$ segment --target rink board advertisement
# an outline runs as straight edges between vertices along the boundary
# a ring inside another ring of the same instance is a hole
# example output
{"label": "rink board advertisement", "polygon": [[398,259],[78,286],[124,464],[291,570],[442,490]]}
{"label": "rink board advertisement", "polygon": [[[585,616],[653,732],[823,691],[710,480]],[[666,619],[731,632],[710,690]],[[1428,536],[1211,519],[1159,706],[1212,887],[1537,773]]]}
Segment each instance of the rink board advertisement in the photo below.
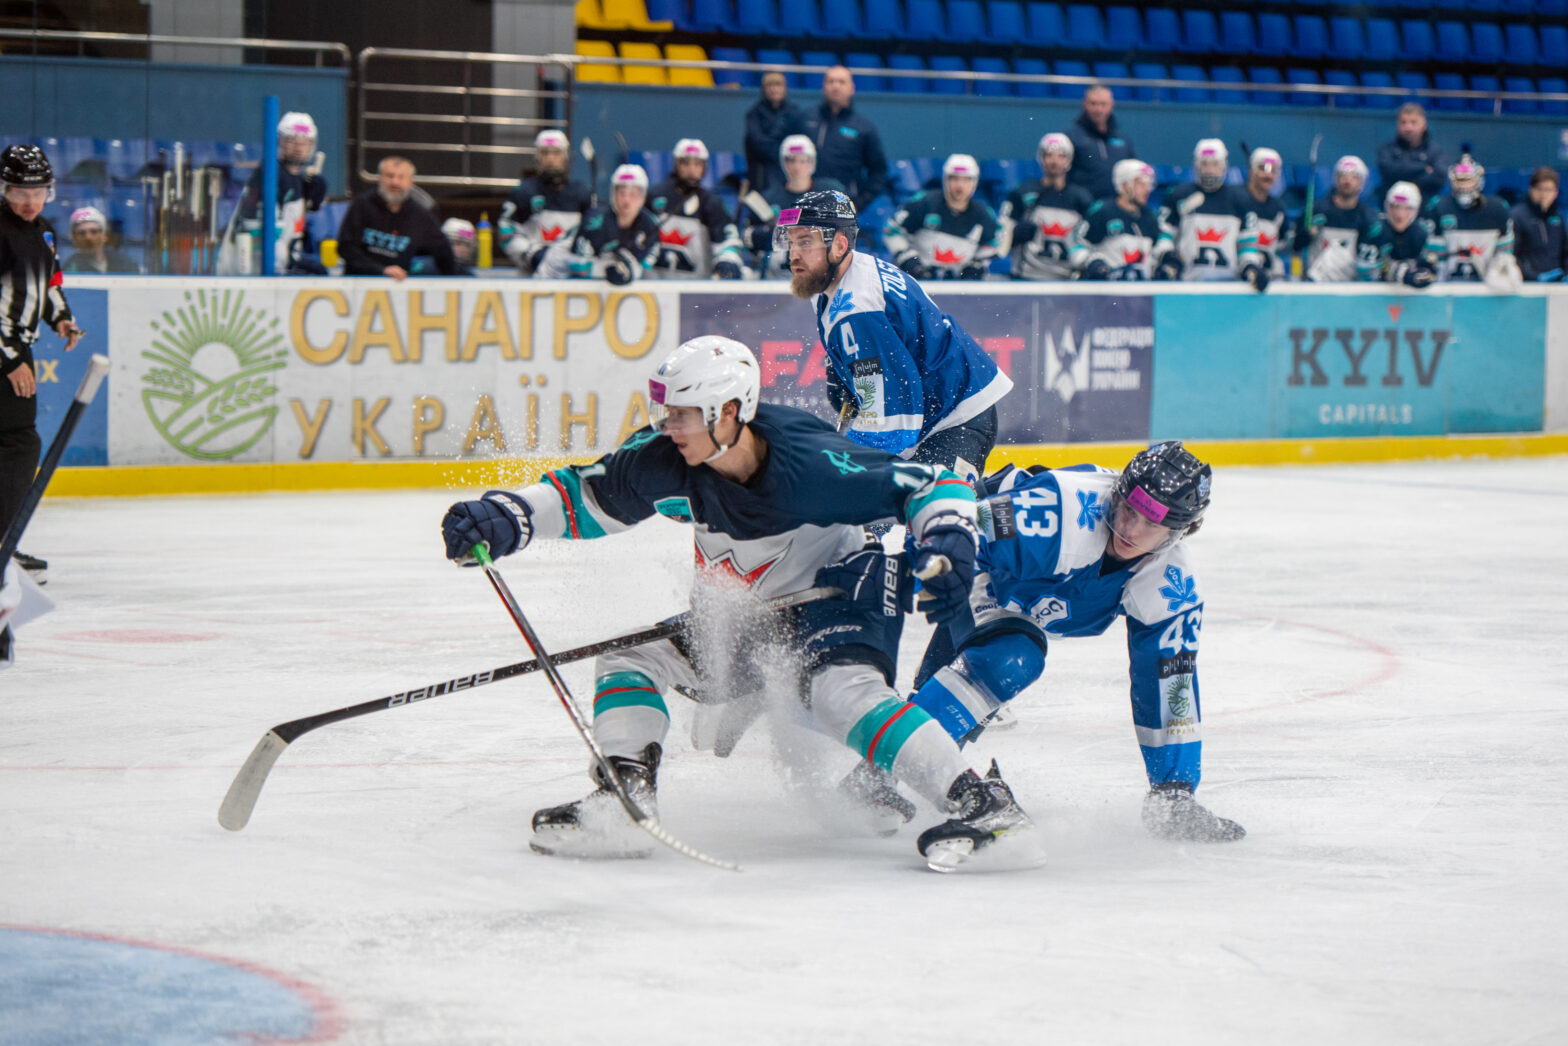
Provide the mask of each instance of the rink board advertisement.
{"label": "rink board advertisement", "polygon": [[[932,284],[932,295],[1013,381],[1016,389],[998,405],[1001,444],[1135,440],[1148,438],[1154,334],[1154,303],[1150,296],[1041,295],[958,293],[941,284]],[[817,336],[814,307],[787,294],[763,292],[686,293],[681,296],[682,336],[722,332],[752,346],[758,353],[765,399],[807,409],[833,421],[824,391],[828,359]]]}
{"label": "rink board advertisement", "polygon": [[[37,428],[44,447],[48,448],[73,400],[93,354],[108,354],[110,350],[108,307],[110,292],[100,289],[77,288],[70,291],[68,301],[77,325],[86,332],[76,348],[68,353],[64,351],[64,342],[53,332],[43,331],[33,346],[35,376],[37,383]],[[101,390],[79,420],[60,462],[66,466],[104,465],[108,463],[108,417],[107,398]]]}
{"label": "rink board advertisement", "polygon": [[117,344],[110,386],[110,460],[113,465],[485,458],[503,456],[589,456],[612,449],[630,432],[647,423],[646,381],[651,364],[678,345],[675,295],[648,289],[621,291],[518,281],[213,280],[144,281],[145,286],[114,290],[109,313]]}

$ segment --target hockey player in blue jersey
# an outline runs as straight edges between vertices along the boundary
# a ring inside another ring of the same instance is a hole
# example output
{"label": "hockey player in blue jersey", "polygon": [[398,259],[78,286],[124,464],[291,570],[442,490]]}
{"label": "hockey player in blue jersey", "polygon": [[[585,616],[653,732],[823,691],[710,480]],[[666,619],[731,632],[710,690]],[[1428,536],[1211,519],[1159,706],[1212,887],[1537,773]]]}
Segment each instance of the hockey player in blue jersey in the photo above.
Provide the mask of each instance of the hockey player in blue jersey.
{"label": "hockey player in blue jersey", "polygon": [[1483,194],[1485,170],[1466,150],[1449,169],[1450,194],[1430,201],[1423,217],[1428,229],[1428,249],[1438,260],[1438,277],[1440,281],[1502,283],[1501,289],[1517,289],[1522,280],[1513,257],[1513,228],[1508,206],[1498,198]]}
{"label": "hockey player in blue jersey", "polygon": [[842,192],[812,193],[781,213],[775,231],[774,251],[787,252],[793,296],[814,303],[818,331],[829,361],[828,397],[841,416],[854,414],[845,433],[853,441],[919,462],[944,465],[971,482],[979,477],[997,436],[997,404],[1013,385],[969,333],[936,306],[915,279],[889,263],[853,249],[858,228],[853,202]]}
{"label": "hockey player in blue jersey", "polygon": [[1155,178],[1153,168],[1139,159],[1119,160],[1113,169],[1113,181],[1119,195],[1097,201],[1091,206],[1076,232],[1068,260],[1085,280],[1141,281],[1150,279],[1152,254],[1159,231],[1158,219],[1148,205]]}
{"label": "hockey player in blue jersey", "polygon": [[940,194],[917,192],[890,218],[884,229],[884,244],[901,270],[918,279],[950,279],[979,280],[985,277],[989,263],[998,255],[998,220],[988,204],[976,198],[980,166],[972,156],[954,153],[945,161],[942,172],[943,188]]}
{"label": "hockey player in blue jersey", "polygon": [[1307,279],[1316,282],[1350,282],[1356,279],[1359,247],[1377,221],[1377,210],[1361,199],[1368,175],[1367,165],[1358,156],[1348,155],[1337,160],[1333,170],[1333,191],[1329,198],[1311,212],[1310,225],[1304,220],[1295,237],[1295,249],[1305,252],[1304,269]]}
{"label": "hockey player in blue jersey", "polygon": [[1085,188],[1067,182],[1074,155],[1074,147],[1068,135],[1054,132],[1042,136],[1037,153],[1043,172],[1042,178],[1025,182],[1015,187],[1004,202],[998,217],[999,228],[998,251],[1011,257],[1011,277],[1016,280],[1063,280],[1073,278],[1074,271],[1067,261],[1074,234],[1082,218],[1094,201]]}
{"label": "hockey player in blue jersey", "polygon": [[[712,587],[745,587],[763,597],[820,585],[843,589],[844,598],[801,605],[788,646],[804,669],[802,687],[815,725],[954,816],[921,834],[917,847],[933,869],[948,872],[1004,838],[1002,850],[1037,864],[1032,826],[994,766],[984,778],[968,767],[955,740],[924,711],[904,702],[891,687],[903,612],[899,560],[866,543],[862,525],[891,516],[908,526],[915,548],[914,567],[927,573],[940,556],[954,568],[933,584],[928,615],[939,622],[964,612],[976,543],[974,489],[945,469],[906,461],[848,442],[807,412],[759,402],[760,369],[748,348],[727,338],[707,336],[687,341],[665,360],[648,383],[655,424],[633,434],[622,447],[591,465],[555,469],[521,492],[490,491],[482,499],[453,504],[441,524],[448,557],[462,561],[482,541],[496,558],[523,549],[536,537],[586,539],[617,533],[658,514],[693,525],[699,571],[693,600]],[[596,664],[593,735],[640,807],[655,804],[657,770],[670,719],[663,697],[675,687],[705,688],[703,652],[682,642],[669,641],[604,655]],[[587,799],[541,810],[533,816],[534,849],[549,853],[624,855],[631,826],[603,780]]]}
{"label": "hockey player in blue jersey", "polygon": [[1130,667],[1132,716],[1150,787],[1143,809],[1144,823],[1156,836],[1222,842],[1243,837],[1241,826],[1212,814],[1192,799],[1201,777],[1201,712],[1196,662],[1204,605],[1194,561],[1183,539],[1199,529],[1210,500],[1211,469],[1174,440],[1140,451],[1120,473],[1092,466],[1021,470],[1011,467],[987,478],[980,510],[981,541],[968,614],[939,627],[926,654],[911,702],[933,716],[955,738],[974,736],[992,714],[1041,677],[1050,638],[1098,635],[1125,616]]}
{"label": "hockey player in blue jersey", "polygon": [[1436,280],[1437,256],[1429,250],[1427,226],[1418,219],[1421,208],[1421,192],[1413,182],[1397,182],[1386,192],[1383,212],[1374,222],[1358,248],[1357,275],[1360,280],[1399,283],[1417,289],[1426,289]]}

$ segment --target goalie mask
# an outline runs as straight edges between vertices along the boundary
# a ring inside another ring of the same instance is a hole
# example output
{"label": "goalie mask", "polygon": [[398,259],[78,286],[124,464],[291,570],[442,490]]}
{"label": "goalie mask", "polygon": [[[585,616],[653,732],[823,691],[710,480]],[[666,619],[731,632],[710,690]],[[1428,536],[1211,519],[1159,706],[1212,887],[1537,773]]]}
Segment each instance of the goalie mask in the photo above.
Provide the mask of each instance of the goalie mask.
{"label": "goalie mask", "polygon": [[1485,169],[1466,150],[1449,169],[1448,174],[1452,194],[1456,203],[1463,208],[1473,207],[1480,196],[1484,185]]}
{"label": "goalie mask", "polygon": [[1195,181],[1204,192],[1215,192],[1224,185],[1228,166],[1228,152],[1222,140],[1215,138],[1199,140],[1194,151]]}
{"label": "goalie mask", "polygon": [[1183,447],[1181,441],[1164,441],[1136,454],[1118,478],[1113,488],[1105,518],[1114,538],[1141,553],[1155,553],[1172,547],[1176,542],[1198,530],[1210,501],[1212,470]]}
{"label": "goalie mask", "polygon": [[743,425],[755,417],[760,391],[760,369],[750,349],[736,340],[716,335],[704,335],[683,343],[663,362],[649,382],[650,416],[655,430],[665,434],[670,422],[670,407],[695,407],[700,409],[708,432],[717,448],[705,461],[711,462],[731,447],[719,441],[715,427],[722,415],[723,405],[733,400],[738,401],[737,420]]}

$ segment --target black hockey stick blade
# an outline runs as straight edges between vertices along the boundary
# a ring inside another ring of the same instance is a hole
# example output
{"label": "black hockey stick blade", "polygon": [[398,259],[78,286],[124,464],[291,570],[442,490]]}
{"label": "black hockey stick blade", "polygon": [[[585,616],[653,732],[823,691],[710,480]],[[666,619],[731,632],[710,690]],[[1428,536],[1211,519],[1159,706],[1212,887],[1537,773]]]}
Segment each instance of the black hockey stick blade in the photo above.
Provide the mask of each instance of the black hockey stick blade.
{"label": "black hockey stick blade", "polygon": [[81,416],[89,405],[110,368],[109,357],[95,353],[90,359],[88,368],[68,409],[42,461],[29,489],[0,545],[0,566],[9,562],[16,550],[22,534],[35,511],[61,459]]}
{"label": "black hockey stick blade", "polygon": [[[220,807],[218,822],[226,829],[237,832],[247,825],[273,765],[288,745],[306,733],[326,725],[475,688],[541,670],[540,660],[532,659],[434,683],[413,687],[365,702],[292,720],[272,727],[258,743],[233,780]],[[689,612],[650,628],[554,654],[555,663],[569,663],[654,642],[677,635],[685,629],[691,618]],[[821,599],[842,596],[842,592],[834,588],[812,588],[775,597],[764,602],[765,609],[775,611]]]}

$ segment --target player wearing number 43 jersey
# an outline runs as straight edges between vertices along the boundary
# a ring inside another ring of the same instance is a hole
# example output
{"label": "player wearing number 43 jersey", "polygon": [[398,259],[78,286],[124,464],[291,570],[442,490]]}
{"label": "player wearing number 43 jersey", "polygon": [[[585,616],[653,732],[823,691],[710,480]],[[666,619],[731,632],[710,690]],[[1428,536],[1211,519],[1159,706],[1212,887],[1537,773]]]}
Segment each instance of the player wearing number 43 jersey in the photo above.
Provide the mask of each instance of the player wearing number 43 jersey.
{"label": "player wearing number 43 jersey", "polygon": [[[461,560],[481,541],[498,557],[525,548],[532,538],[602,538],[657,515],[693,524],[699,573],[694,600],[716,587],[746,588],[763,597],[819,586],[841,589],[844,597],[801,605],[783,644],[792,663],[804,666],[802,688],[814,725],[954,816],[921,834],[919,850],[934,870],[951,871],[982,850],[1038,864],[1031,825],[994,768],[983,778],[966,765],[957,742],[926,712],[901,700],[891,686],[908,585],[900,560],[865,542],[864,524],[892,517],[910,528],[917,572],[932,573],[941,556],[953,569],[926,582],[927,616],[943,621],[965,609],[976,544],[974,489],[944,468],[901,460],[845,440],[811,414],[758,401],[761,371],[748,348],[727,338],[706,336],[684,343],[663,363],[648,384],[655,422],[593,465],[556,469],[519,493],[492,491],[482,499],[453,505],[442,524],[448,557]],[[656,797],[657,768],[670,721],[664,698],[674,688],[701,693],[725,686],[705,670],[709,660],[698,639],[636,647],[598,659],[592,733],[639,807],[650,813]],[[535,850],[584,856],[628,856],[645,840],[629,822],[606,780],[586,799],[540,810],[533,818]]]}
{"label": "player wearing number 43 jersey", "polygon": [[1098,635],[1120,617],[1126,617],[1133,720],[1151,789],[1144,805],[1144,823],[1156,836],[1221,842],[1245,835],[1239,824],[1215,816],[1191,798],[1201,778],[1201,713],[1196,658],[1205,603],[1185,537],[1198,530],[1210,499],[1211,469],[1173,440],[1140,451],[1120,474],[1093,465],[1043,471],[1009,468],[987,478],[980,508],[981,543],[968,610],[938,630],[926,654],[911,702],[938,719],[956,739],[975,735],[991,715],[1042,675],[1049,638]]}

